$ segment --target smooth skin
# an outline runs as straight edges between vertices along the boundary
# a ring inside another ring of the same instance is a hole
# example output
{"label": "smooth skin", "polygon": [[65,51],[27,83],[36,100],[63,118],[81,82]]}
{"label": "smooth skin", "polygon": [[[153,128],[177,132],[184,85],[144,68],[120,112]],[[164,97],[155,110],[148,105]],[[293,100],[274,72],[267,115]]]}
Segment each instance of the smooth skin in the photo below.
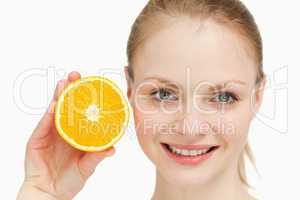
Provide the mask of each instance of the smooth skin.
{"label": "smooth skin", "polygon": [[[235,30],[209,19],[201,21],[183,17],[173,21],[147,38],[142,47],[137,51],[133,60],[134,80],[128,87],[130,91],[128,95],[134,111],[134,119],[138,141],[145,154],[152,162],[156,168],[156,183],[152,200],[254,200],[241,180],[238,173],[238,161],[248,140],[249,127],[262,102],[264,82],[263,81],[260,89],[255,83],[257,75],[257,66],[253,57],[253,51]],[[201,164],[193,166],[182,165],[169,158],[162,147],[161,143],[187,145],[218,145],[219,147],[210,158]],[[222,98],[222,90],[229,93],[231,98]],[[210,128],[201,128],[200,124],[205,125]],[[221,85],[222,89],[217,89],[217,83]],[[160,92],[159,88],[162,88],[168,92]],[[130,83],[128,73],[127,69],[126,76]]]}
{"label": "smooth skin", "polygon": [[25,178],[18,195],[17,200],[30,200],[34,199],[43,200],[68,200],[73,199],[76,194],[83,188],[87,180],[93,173],[98,164],[106,157],[111,156],[115,153],[115,148],[113,147],[100,152],[82,152],[72,147],[61,138],[56,130],[54,123],[54,110],[58,97],[67,85],[81,77],[78,72],[70,72],[66,80],[60,80],[57,84],[54,96],[47,110],[33,132],[27,144],[25,160]]}

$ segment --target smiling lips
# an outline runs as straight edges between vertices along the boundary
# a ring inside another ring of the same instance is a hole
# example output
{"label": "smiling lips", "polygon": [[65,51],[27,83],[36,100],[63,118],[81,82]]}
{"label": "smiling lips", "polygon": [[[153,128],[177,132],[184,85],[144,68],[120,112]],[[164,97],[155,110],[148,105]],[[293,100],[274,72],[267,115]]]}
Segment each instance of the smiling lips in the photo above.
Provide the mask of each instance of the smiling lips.
{"label": "smiling lips", "polygon": [[218,145],[183,145],[173,144],[161,143],[162,146],[167,155],[178,163],[180,164],[187,165],[196,165],[201,163],[211,157],[213,154],[219,147]]}

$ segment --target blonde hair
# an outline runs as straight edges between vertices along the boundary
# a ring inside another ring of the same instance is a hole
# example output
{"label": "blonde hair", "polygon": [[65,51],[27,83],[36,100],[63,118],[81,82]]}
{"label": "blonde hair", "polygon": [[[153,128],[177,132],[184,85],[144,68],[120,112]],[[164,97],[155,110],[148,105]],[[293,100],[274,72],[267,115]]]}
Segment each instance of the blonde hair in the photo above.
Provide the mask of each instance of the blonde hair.
{"label": "blonde hair", "polygon": [[[194,19],[199,16],[198,20],[211,18],[216,22],[228,26],[237,32],[245,41],[252,51],[253,58],[256,62],[257,66],[257,76],[256,83],[260,83],[264,77],[263,66],[262,41],[259,30],[252,15],[243,3],[238,0],[150,0],[139,15],[132,26],[127,46],[128,70],[131,81],[135,80],[132,66],[135,53],[144,44],[146,39],[159,30],[168,25],[169,22],[180,17],[190,17]],[[248,143],[247,143],[241,156],[238,163],[238,171],[241,181],[245,184],[249,186],[246,175],[245,162],[245,157],[248,157],[255,167],[255,161],[252,152]]]}

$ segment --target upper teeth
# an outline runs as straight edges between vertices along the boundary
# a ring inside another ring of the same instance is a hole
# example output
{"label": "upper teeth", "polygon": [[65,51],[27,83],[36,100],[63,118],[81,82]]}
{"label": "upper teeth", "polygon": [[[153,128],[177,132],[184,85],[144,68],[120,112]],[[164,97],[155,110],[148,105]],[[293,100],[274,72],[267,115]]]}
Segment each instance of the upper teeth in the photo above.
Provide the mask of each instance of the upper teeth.
{"label": "upper teeth", "polygon": [[190,156],[194,156],[201,155],[207,153],[207,152],[210,148],[198,150],[191,150],[183,149],[179,149],[173,146],[169,145],[167,145],[172,152],[180,155]]}

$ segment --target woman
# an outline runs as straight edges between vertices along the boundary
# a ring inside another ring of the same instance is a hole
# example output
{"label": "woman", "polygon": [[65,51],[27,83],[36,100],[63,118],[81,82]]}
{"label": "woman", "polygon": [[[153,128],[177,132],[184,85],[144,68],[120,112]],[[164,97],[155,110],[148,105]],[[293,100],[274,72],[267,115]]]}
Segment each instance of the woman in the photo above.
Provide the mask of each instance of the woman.
{"label": "woman", "polygon": [[[133,108],[137,137],[143,151],[156,167],[156,184],[152,200],[190,200],[194,199],[217,200],[223,199],[236,200],[255,199],[249,194],[244,165],[244,156],[248,155],[252,159],[247,137],[250,124],[261,104],[266,79],[262,67],[262,43],[259,31],[252,16],[244,5],[237,0],[150,0],[133,25],[127,46],[128,64],[125,70],[128,87],[127,95]],[[80,152],[66,144],[58,135],[53,124],[53,110],[58,96],[67,84],[80,78],[79,72],[71,72],[67,79],[59,82],[49,108],[34,131],[27,145],[25,164],[25,180],[18,195],[18,200],[33,199],[72,199],[83,187],[86,181],[93,173],[98,163],[106,157],[114,154],[114,147],[102,152],[94,153]]]}

